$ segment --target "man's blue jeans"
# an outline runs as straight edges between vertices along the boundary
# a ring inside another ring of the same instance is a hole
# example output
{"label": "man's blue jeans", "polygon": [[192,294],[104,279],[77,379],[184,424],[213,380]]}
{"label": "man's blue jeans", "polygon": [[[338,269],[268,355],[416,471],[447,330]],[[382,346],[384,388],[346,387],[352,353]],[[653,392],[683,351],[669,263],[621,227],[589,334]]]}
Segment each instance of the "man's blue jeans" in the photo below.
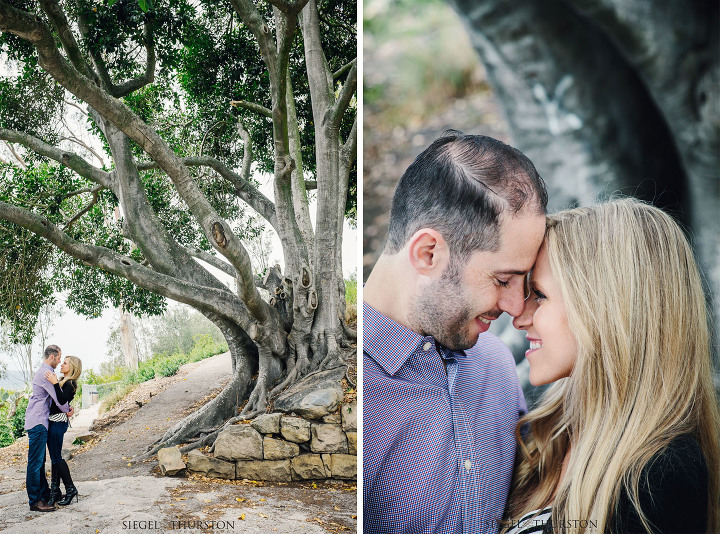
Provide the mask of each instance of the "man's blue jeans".
{"label": "man's blue jeans", "polygon": [[27,431],[29,439],[28,462],[26,477],[26,485],[30,507],[39,501],[46,499],[49,494],[49,488],[45,473],[45,451],[47,442],[48,432],[46,428],[40,424]]}

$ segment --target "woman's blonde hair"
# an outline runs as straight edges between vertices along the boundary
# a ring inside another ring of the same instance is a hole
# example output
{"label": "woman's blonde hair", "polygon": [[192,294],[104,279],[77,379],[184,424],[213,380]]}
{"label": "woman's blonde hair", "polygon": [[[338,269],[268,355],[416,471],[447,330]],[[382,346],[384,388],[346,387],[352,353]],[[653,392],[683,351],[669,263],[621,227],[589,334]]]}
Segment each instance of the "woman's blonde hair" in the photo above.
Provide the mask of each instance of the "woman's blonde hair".
{"label": "woman's blonde hair", "polygon": [[[703,287],[691,248],[678,225],[662,210],[633,199],[621,199],[589,207],[567,210],[548,217],[545,243],[553,276],[562,292],[570,326],[579,350],[572,374],[549,387],[539,406],[518,423],[518,459],[507,516],[516,519],[533,510],[552,504],[553,524],[566,526],[572,520],[567,532],[609,532],[620,493],[624,490],[638,511],[640,474],[651,459],[675,438],[686,433],[697,437],[709,470],[708,532],[717,532],[720,473],[720,420],[709,351],[709,320]],[[572,450],[566,474],[559,485],[563,460],[570,445]],[[524,440],[519,436],[522,428],[529,428]],[[647,518],[640,513],[644,526],[650,530]]]}
{"label": "woman's blonde hair", "polygon": [[82,372],[82,364],[81,360],[77,357],[73,356],[65,356],[64,361],[68,363],[69,366],[69,370],[67,374],[65,374],[60,382],[61,388],[69,380],[77,380]]}

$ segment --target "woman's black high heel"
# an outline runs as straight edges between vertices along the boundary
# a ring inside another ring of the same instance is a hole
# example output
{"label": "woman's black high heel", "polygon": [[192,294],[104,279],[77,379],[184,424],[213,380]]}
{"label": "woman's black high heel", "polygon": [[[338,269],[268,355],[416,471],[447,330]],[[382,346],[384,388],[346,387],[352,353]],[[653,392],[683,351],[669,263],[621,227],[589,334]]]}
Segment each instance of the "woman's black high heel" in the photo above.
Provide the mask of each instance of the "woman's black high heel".
{"label": "woman's black high heel", "polygon": [[63,499],[57,501],[57,504],[64,506],[69,505],[74,497],[78,502],[78,492],[73,483],[69,470],[69,468],[65,460],[62,460],[57,464],[59,473],[65,487],[66,493]]}
{"label": "woman's black high heel", "polygon": [[60,475],[56,464],[51,464],[51,474],[50,497],[47,503],[48,506],[52,506],[64,497],[60,489]]}
{"label": "woman's black high heel", "polygon": [[74,485],[66,488],[66,493],[65,497],[61,500],[57,501],[57,504],[62,505],[60,506],[65,506],[71,503],[72,499],[75,498],[77,503],[79,498],[78,496],[78,492]]}

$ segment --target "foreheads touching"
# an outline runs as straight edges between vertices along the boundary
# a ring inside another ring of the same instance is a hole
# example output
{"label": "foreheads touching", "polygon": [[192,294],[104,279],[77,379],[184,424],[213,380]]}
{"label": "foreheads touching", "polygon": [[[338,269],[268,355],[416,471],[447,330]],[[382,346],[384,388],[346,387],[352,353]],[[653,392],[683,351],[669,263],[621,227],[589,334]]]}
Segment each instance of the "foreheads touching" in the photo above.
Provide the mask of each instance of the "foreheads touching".
{"label": "foreheads touching", "polygon": [[496,251],[501,247],[499,227],[502,215],[517,217],[524,214],[544,215],[547,204],[547,193],[542,179],[529,159],[519,151],[493,138],[476,135],[466,135],[456,131],[449,131],[430,145],[409,167],[398,184],[393,198],[388,237],[385,254],[393,254],[399,251],[418,230],[431,227],[442,235],[450,250],[453,266],[464,264],[474,250]]}

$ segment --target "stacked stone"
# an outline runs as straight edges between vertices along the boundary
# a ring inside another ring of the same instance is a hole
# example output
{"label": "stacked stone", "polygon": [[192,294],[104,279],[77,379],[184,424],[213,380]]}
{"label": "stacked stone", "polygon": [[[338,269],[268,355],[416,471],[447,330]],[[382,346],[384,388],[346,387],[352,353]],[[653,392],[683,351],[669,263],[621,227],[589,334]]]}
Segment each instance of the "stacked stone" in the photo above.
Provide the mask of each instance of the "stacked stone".
{"label": "stacked stone", "polygon": [[280,395],[274,402],[276,413],[260,415],[248,424],[233,425],[222,431],[215,440],[213,457],[197,450],[191,451],[187,458],[187,470],[218,478],[275,481],[294,481],[332,479],[353,480],[357,478],[357,402],[342,404],[343,392],[340,384],[347,370],[344,366],[312,373]]}
{"label": "stacked stone", "polygon": [[357,434],[356,403],[341,406],[339,412],[327,415],[320,420],[311,421],[301,417],[279,413],[263,414],[248,424],[233,425],[220,433],[215,442],[214,456],[209,456],[197,450],[188,453],[187,470],[213,477],[231,479],[244,479],[274,481],[295,481],[329,479],[355,480],[357,476]]}

